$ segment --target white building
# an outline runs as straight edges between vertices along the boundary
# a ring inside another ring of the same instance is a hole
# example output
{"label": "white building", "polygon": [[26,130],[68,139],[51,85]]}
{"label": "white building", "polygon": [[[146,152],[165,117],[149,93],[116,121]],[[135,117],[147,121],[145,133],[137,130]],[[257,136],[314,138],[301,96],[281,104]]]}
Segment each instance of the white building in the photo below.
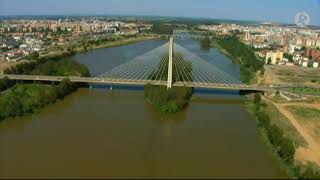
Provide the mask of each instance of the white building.
{"label": "white building", "polygon": [[302,61],[302,67],[308,67],[308,61]]}

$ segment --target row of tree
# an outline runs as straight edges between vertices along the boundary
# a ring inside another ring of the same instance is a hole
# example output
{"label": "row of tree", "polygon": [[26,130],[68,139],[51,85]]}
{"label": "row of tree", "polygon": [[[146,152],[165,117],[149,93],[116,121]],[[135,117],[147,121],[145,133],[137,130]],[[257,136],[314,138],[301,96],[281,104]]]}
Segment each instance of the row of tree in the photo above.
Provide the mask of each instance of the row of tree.
{"label": "row of tree", "polygon": [[54,103],[58,100],[63,99],[67,95],[74,91],[78,88],[77,84],[73,83],[68,79],[65,79],[57,85],[51,85],[29,84],[17,84],[3,93],[0,97],[0,121],[5,119],[23,115],[33,113],[39,110],[45,106],[45,105]]}
{"label": "row of tree", "polygon": [[230,36],[223,38],[217,39],[217,43],[231,55],[237,62],[240,66],[241,80],[244,82],[249,84],[255,77],[257,71],[259,70],[263,71],[264,70],[263,65],[264,65],[264,61],[260,60],[255,54],[253,49],[250,47],[242,43],[237,37],[238,36],[232,35],[234,36]]}

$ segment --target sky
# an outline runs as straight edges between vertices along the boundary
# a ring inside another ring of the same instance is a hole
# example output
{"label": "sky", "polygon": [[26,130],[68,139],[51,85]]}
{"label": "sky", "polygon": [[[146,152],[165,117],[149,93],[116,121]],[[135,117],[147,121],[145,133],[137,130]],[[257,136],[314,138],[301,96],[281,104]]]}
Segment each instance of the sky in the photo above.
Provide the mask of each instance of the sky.
{"label": "sky", "polygon": [[97,14],[116,15],[155,15],[181,17],[201,17],[219,19],[246,20],[271,22],[294,23],[294,18],[297,13],[304,11],[310,16],[311,24],[316,25],[320,25],[320,0],[0,0],[0,15],[75,15],[84,14],[93,15]]}

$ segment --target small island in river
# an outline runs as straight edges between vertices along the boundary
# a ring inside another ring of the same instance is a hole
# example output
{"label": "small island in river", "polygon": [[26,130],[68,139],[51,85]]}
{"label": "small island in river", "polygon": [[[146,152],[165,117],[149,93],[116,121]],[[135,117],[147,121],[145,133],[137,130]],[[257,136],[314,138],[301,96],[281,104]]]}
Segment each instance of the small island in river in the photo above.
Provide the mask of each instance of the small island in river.
{"label": "small island in river", "polygon": [[[192,96],[193,92],[193,88],[189,87],[174,87],[168,88],[165,86],[158,86],[149,84],[144,87],[145,100],[151,104],[154,105],[157,110],[164,113],[176,113],[180,111],[185,108],[188,104]],[[172,79],[173,83],[177,81],[184,81],[182,76],[181,71],[185,72],[187,80],[192,80],[192,66],[191,62],[185,61],[182,54],[178,53],[173,53],[173,59],[178,59],[186,65],[180,68],[179,72],[176,67],[174,62],[172,69]],[[161,80],[165,81],[169,78],[167,72],[160,72],[163,71],[167,71],[168,67],[168,55],[164,55],[160,57],[159,68],[149,75],[149,80]]]}

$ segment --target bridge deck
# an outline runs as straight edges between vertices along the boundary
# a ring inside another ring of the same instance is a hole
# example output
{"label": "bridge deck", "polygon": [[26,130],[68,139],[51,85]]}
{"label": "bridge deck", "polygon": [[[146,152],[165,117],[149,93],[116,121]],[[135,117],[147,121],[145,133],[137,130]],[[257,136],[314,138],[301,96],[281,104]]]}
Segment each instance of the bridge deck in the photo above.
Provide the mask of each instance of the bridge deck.
{"label": "bridge deck", "polygon": [[[66,78],[69,78],[71,82],[85,83],[100,84],[107,84],[130,85],[144,85],[148,84],[157,85],[161,85],[166,86],[168,81],[150,80],[128,79],[117,79],[105,78],[83,77],[76,77],[54,76],[50,76],[28,75],[0,75],[0,79],[6,77],[13,80],[17,80],[38,81],[48,81],[57,82],[61,81]],[[280,87],[260,86],[249,85],[239,84],[221,84],[217,83],[195,82],[174,82],[172,86],[182,86],[198,88],[216,89],[237,90],[242,90],[265,91],[274,91]]]}

